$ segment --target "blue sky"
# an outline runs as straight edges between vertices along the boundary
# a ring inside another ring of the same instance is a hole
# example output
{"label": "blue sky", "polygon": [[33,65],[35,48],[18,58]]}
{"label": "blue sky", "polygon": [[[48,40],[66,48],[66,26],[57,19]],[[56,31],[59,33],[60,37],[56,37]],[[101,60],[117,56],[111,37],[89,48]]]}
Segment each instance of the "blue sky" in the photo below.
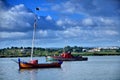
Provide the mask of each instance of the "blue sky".
{"label": "blue sky", "polygon": [[[35,14],[37,15],[37,19],[36,36],[35,46],[38,47],[63,47],[67,45],[74,46],[85,46],[89,47],[114,46],[120,46],[120,1],[118,0],[0,0],[0,48],[4,48],[14,46],[20,47],[22,46],[26,47],[30,47],[32,42],[32,35],[34,19]],[[41,9],[38,11],[34,10],[37,6]]]}

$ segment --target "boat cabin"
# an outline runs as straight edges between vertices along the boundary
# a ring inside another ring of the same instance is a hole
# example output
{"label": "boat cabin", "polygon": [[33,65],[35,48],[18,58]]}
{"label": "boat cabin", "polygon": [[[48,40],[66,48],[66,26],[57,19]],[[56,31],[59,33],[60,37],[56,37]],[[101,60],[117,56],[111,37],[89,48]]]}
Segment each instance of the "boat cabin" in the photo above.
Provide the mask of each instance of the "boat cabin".
{"label": "boat cabin", "polygon": [[71,52],[63,52],[60,56],[64,58],[72,58],[73,56],[72,57]]}
{"label": "boat cabin", "polygon": [[38,60],[32,60],[28,63],[34,64],[38,64]]}

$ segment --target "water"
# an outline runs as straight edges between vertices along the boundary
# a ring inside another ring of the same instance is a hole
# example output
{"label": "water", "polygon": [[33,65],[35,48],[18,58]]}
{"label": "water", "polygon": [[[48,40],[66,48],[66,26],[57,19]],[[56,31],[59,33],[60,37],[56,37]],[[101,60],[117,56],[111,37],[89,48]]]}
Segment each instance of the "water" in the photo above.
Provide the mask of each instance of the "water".
{"label": "water", "polygon": [[[26,69],[20,70],[18,69],[18,65],[10,59],[14,59],[17,60],[17,58],[0,58],[0,80],[120,80],[120,56],[89,56],[88,59],[88,61],[79,61],[63,62],[62,66],[61,68],[57,68],[41,69],[30,69],[24,70]],[[45,62],[45,57],[37,57],[35,58],[40,60],[38,61]],[[21,59],[28,60],[29,60],[29,58],[23,58]]]}

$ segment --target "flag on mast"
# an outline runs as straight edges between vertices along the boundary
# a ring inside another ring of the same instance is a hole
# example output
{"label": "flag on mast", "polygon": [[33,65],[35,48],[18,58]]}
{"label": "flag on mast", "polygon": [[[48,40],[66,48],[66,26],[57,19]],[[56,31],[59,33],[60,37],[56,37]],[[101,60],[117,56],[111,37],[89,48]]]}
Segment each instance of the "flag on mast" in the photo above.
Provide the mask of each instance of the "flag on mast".
{"label": "flag on mast", "polygon": [[[36,26],[36,17],[35,15],[34,26],[35,28]],[[36,10],[40,10],[40,8],[38,7],[36,7]]]}
{"label": "flag on mast", "polygon": [[40,10],[40,8],[38,7],[36,7],[36,10]]}

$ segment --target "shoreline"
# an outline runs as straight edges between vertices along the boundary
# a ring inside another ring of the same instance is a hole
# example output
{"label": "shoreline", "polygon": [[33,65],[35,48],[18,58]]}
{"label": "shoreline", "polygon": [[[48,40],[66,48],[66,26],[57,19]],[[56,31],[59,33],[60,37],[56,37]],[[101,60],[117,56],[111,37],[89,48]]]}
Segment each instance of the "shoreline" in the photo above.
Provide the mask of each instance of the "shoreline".
{"label": "shoreline", "polygon": [[[88,54],[73,54],[75,57],[75,55],[88,56],[120,56],[120,54],[94,54],[96,55]],[[13,55],[9,56],[0,56],[0,58],[9,58],[22,57],[31,57],[29,56],[16,56]],[[35,57],[45,57],[47,55],[42,55],[40,56],[32,56]],[[50,55],[48,56],[53,56],[51,55]]]}

